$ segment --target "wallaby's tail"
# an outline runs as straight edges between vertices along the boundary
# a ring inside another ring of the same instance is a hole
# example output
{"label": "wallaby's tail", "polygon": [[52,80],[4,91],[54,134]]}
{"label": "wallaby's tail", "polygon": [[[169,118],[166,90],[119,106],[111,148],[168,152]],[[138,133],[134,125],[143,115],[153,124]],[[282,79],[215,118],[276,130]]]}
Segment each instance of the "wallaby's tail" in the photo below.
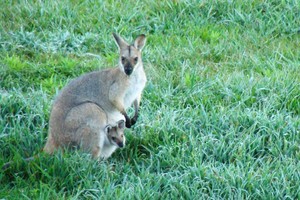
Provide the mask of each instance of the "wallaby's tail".
{"label": "wallaby's tail", "polygon": [[54,103],[51,110],[49,122],[48,138],[43,150],[48,154],[52,154],[60,145],[60,141],[64,140],[65,135],[64,134],[64,127],[65,119],[68,113],[72,108],[72,103],[70,99],[58,98]]}

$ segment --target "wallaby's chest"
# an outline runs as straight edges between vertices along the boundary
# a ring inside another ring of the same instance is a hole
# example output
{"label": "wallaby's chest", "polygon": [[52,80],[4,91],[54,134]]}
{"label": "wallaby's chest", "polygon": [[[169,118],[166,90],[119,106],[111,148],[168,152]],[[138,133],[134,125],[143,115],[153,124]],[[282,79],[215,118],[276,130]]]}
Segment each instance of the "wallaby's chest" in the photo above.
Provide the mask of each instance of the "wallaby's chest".
{"label": "wallaby's chest", "polygon": [[146,77],[143,73],[141,76],[132,78],[129,82],[129,86],[125,94],[124,99],[124,103],[125,109],[129,107],[130,107],[134,100],[138,98],[141,94],[145,86],[146,82]]}

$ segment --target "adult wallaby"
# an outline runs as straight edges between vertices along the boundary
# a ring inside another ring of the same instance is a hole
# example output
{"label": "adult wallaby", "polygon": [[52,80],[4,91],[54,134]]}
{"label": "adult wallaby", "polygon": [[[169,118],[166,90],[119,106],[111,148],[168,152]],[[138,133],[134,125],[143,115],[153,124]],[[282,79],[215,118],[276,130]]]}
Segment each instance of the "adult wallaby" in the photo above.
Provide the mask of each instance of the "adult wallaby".
{"label": "adult wallaby", "polygon": [[[145,44],[146,40],[145,35],[139,35],[131,46],[121,38],[121,37],[114,33],[113,35],[119,48],[120,55],[118,67],[89,73],[81,76],[72,81],[60,92],[53,104],[50,116],[48,138],[47,143],[44,149],[45,152],[52,153],[55,149],[63,144],[73,136],[75,129],[69,128],[73,125],[68,120],[70,115],[74,112],[78,112],[78,115],[73,115],[81,119],[80,113],[86,109],[92,111],[97,108],[102,109],[108,116],[108,121],[105,123],[109,124],[120,120],[120,117],[114,117],[120,112],[125,117],[126,127],[130,128],[137,121],[141,95],[146,83],[146,76],[143,67],[141,55],[141,51]],[[135,113],[131,120],[125,110],[133,103],[134,105]],[[82,105],[89,105],[89,107],[85,107],[79,111],[76,111],[78,107]],[[102,122],[95,120],[91,120],[96,124]],[[103,120],[101,117],[97,120]],[[86,116],[90,117],[87,112]],[[76,123],[74,119],[73,122]]]}

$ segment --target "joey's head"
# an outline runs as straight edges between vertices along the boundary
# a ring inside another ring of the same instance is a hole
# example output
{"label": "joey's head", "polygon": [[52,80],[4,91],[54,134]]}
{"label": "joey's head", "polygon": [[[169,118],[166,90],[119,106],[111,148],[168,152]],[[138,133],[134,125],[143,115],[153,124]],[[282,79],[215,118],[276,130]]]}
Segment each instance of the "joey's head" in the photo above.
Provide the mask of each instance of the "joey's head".
{"label": "joey's head", "polygon": [[141,51],[145,44],[146,40],[146,38],[144,34],[141,35],[136,38],[133,44],[129,44],[123,39],[118,35],[115,33],[113,33],[114,38],[117,45],[119,49],[120,55],[119,62],[119,66],[124,73],[129,76],[133,73],[138,66],[142,65]]}
{"label": "joey's head", "polygon": [[111,144],[121,148],[125,146],[125,134],[124,136],[125,121],[123,120],[119,120],[121,121],[118,121],[116,126],[107,125],[105,129],[105,131],[107,135],[108,139]]}

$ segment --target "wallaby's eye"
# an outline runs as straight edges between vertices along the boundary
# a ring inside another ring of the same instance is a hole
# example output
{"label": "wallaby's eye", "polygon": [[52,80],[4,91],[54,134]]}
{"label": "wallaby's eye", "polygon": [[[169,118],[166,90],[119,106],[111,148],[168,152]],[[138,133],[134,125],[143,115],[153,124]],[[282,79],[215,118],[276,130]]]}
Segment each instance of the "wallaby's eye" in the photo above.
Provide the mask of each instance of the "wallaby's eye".
{"label": "wallaby's eye", "polygon": [[138,57],[135,57],[134,60],[136,63],[138,61]]}
{"label": "wallaby's eye", "polygon": [[122,63],[124,63],[126,59],[124,59],[126,58],[122,56],[121,59]]}
{"label": "wallaby's eye", "polygon": [[115,141],[116,139],[116,137],[112,136],[112,140]]}
{"label": "wallaby's eye", "polygon": [[121,137],[122,138],[125,136],[122,134]]}

